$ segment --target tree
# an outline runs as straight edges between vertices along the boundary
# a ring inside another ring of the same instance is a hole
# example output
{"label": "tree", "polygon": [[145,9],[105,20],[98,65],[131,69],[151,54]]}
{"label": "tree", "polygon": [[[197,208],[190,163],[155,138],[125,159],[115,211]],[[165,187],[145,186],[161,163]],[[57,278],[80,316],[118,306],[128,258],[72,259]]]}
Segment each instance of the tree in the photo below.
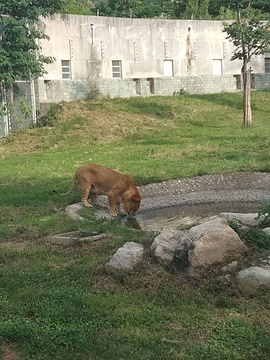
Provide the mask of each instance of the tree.
{"label": "tree", "polygon": [[91,0],[66,0],[66,4],[65,8],[62,9],[64,13],[82,15],[92,15],[93,13],[92,8],[93,10],[93,4]]}
{"label": "tree", "polygon": [[36,77],[41,76],[44,72],[43,65],[51,63],[53,60],[51,57],[42,55],[39,40],[48,38],[44,33],[39,23],[39,16],[47,17],[61,10],[64,4],[64,0],[26,0],[22,1],[18,0],[6,0],[0,4],[0,83],[5,86],[12,84],[16,78],[28,79],[32,77]]}
{"label": "tree", "polygon": [[225,24],[224,29],[228,34],[227,38],[235,44],[235,50],[231,59],[232,60],[242,60],[242,66],[241,71],[242,79],[243,101],[243,120],[244,126],[248,126],[252,123],[251,102],[251,73],[252,69],[249,65],[253,56],[264,54],[269,51],[270,39],[270,25],[269,21],[260,21],[256,14],[250,5],[250,1],[235,0],[231,2],[237,8],[238,20],[230,24]]}
{"label": "tree", "polygon": [[168,18],[173,18],[175,17],[174,13],[175,3],[170,0],[150,0],[146,1],[140,0],[102,0],[95,3],[94,7],[99,14],[105,16],[144,18],[161,18],[159,17]]}
{"label": "tree", "polygon": [[183,17],[190,19],[209,19],[208,6],[209,8],[209,0],[186,0],[186,12],[185,12]]}
{"label": "tree", "polygon": [[269,0],[245,0],[247,1],[239,0],[210,0],[209,5],[209,13],[213,18],[218,19],[225,19],[225,15],[228,20],[237,19],[237,8],[244,9],[251,5],[253,9],[258,10],[258,13],[262,13],[264,19],[269,19],[270,14],[270,4]]}

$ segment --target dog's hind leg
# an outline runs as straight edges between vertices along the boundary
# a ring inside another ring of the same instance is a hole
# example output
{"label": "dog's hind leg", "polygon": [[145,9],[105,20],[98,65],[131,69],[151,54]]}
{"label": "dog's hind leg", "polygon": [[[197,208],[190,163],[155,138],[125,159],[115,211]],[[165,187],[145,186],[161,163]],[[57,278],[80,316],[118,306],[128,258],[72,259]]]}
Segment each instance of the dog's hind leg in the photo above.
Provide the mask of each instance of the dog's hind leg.
{"label": "dog's hind leg", "polygon": [[97,195],[93,193],[90,191],[89,197],[91,201],[92,204],[94,205],[98,205],[98,202]]}
{"label": "dog's hind leg", "polygon": [[78,181],[80,186],[81,192],[81,200],[84,206],[87,207],[92,207],[92,206],[88,201],[88,199],[92,184],[90,179],[85,178],[81,177],[77,179],[79,180]]}

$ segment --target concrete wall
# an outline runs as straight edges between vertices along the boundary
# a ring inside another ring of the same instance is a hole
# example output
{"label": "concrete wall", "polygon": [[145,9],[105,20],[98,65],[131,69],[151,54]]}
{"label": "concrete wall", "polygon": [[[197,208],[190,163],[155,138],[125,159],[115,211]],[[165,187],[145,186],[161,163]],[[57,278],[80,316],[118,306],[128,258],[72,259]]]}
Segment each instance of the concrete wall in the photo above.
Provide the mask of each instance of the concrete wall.
{"label": "concrete wall", "polygon": [[[56,59],[54,63],[46,66],[47,73],[38,80],[40,102],[57,102],[63,100],[68,101],[84,97],[93,92],[98,92],[103,95],[125,97],[153,94],[162,95],[170,95],[182,89],[191,93],[201,93],[227,91],[236,91],[234,75],[240,74],[241,62],[230,60],[234,47],[226,38],[226,33],[222,32],[223,25],[221,21],[173,20],[151,19],[133,19],[70,15],[58,15],[53,18],[42,20],[45,32],[50,37],[49,41],[41,40],[43,54],[52,56]],[[258,56],[252,63],[253,73],[264,73],[264,56]],[[61,60],[69,60],[71,65],[71,74],[70,79],[62,79]],[[112,60],[121,61],[123,76],[119,79],[112,76]],[[172,66],[172,75],[164,70],[164,65]]]}

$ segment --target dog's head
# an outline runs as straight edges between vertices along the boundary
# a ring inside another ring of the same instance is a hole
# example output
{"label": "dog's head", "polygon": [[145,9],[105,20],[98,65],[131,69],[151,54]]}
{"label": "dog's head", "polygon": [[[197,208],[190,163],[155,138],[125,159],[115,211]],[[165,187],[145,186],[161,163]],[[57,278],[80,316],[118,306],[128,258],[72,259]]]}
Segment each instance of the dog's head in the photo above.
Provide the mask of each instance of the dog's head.
{"label": "dog's head", "polygon": [[123,201],[123,205],[125,212],[127,212],[129,216],[135,216],[140,206],[141,200],[141,196],[138,191],[137,189],[131,193],[126,196],[125,197]]}

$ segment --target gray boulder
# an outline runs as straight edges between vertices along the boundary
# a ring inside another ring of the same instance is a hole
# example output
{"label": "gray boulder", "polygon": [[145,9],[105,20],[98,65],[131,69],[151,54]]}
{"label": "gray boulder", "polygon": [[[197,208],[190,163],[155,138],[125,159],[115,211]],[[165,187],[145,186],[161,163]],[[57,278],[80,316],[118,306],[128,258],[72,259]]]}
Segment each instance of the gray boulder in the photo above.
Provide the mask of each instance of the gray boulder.
{"label": "gray boulder", "polygon": [[232,220],[240,222],[245,225],[251,226],[255,226],[262,222],[262,218],[258,218],[258,213],[238,213],[224,212],[219,214],[219,216],[227,220],[227,221],[231,221]]}
{"label": "gray boulder", "polygon": [[264,228],[263,230],[266,234],[270,235],[270,227],[266,227],[268,228]]}
{"label": "gray boulder", "polygon": [[171,268],[176,258],[181,262],[182,259],[183,263],[187,263],[188,255],[188,250],[190,246],[191,242],[187,232],[174,230],[165,230],[155,238],[151,246],[150,251],[151,255],[162,265],[167,268]]}
{"label": "gray boulder", "polygon": [[144,249],[142,245],[132,242],[128,242],[124,244],[124,246],[118,249],[106,266],[108,269],[117,270],[132,270],[142,262],[144,253]]}
{"label": "gray boulder", "polygon": [[83,209],[83,207],[82,203],[75,203],[77,204],[72,204],[66,207],[66,212],[67,214],[72,220],[77,221],[84,221],[85,219],[76,213],[79,211],[82,209]]}
{"label": "gray boulder", "polygon": [[242,270],[238,273],[236,278],[242,291],[248,294],[255,294],[260,290],[270,290],[270,267],[266,268],[259,267],[255,266],[253,266]]}
{"label": "gray boulder", "polygon": [[189,232],[189,236],[193,243],[192,247],[189,251],[188,257],[189,259],[189,275],[196,276],[200,274],[202,270],[205,270],[217,264],[224,264],[228,259],[232,260],[238,257],[246,250],[246,246],[241,240],[236,232],[228,225],[226,220],[221,218],[216,218],[216,219],[209,221],[191,228]]}

